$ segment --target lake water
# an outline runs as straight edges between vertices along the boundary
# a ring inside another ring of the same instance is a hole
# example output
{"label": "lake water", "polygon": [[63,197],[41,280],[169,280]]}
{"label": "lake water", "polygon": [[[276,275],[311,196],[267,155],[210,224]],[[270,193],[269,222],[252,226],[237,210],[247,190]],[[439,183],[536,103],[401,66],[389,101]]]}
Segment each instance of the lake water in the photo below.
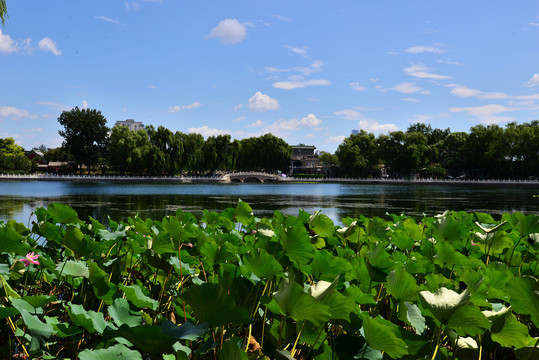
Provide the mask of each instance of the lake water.
{"label": "lake water", "polygon": [[274,210],[297,215],[299,207],[311,213],[320,210],[338,223],[343,217],[376,216],[385,217],[386,212],[397,214],[404,213],[418,218],[424,214],[430,216],[449,210],[490,213],[496,217],[505,212],[539,213],[539,191],[539,187],[527,186],[487,186],[396,184],[296,184],[260,183],[206,184],[114,184],[102,182],[90,183],[30,181],[0,181],[0,221],[13,219],[27,224],[35,207],[44,207],[54,202],[66,203],[75,209],[83,220],[90,216],[104,222],[108,216],[117,221],[136,215],[157,219],[174,214],[178,207],[198,215],[205,209],[220,211],[229,207],[235,207],[239,198],[249,203],[257,216],[271,216]]}

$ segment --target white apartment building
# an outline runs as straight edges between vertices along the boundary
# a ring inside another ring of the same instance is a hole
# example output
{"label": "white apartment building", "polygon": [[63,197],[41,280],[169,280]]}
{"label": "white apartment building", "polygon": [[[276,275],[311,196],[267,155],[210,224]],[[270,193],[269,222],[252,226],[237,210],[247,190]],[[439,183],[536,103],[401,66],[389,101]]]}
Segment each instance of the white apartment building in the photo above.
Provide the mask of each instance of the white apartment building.
{"label": "white apartment building", "polygon": [[144,129],[144,126],[142,122],[138,122],[133,119],[127,119],[124,121],[115,121],[117,122],[113,125],[116,127],[117,126],[124,126],[128,127],[129,130],[133,131],[137,131],[141,129]]}

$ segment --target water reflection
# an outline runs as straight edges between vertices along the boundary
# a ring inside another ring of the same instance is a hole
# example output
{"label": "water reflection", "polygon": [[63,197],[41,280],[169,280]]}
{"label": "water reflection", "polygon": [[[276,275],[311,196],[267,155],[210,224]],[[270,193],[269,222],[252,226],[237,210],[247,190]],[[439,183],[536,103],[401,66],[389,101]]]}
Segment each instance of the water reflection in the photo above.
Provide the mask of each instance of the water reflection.
{"label": "water reflection", "polygon": [[507,212],[539,213],[539,199],[533,197],[539,190],[529,187],[474,186],[470,187],[443,185],[355,185],[329,184],[129,184],[42,182],[0,182],[0,220],[14,219],[26,223],[34,209],[55,202],[65,203],[73,207],[84,220],[89,216],[103,222],[109,217],[117,221],[136,215],[158,219],[175,213],[178,208],[200,215],[203,209],[220,211],[229,207],[235,207],[239,198],[249,203],[257,216],[269,216],[276,210],[289,214],[297,214],[300,207],[310,213],[320,210],[338,223],[343,217],[376,216],[385,217],[385,213],[404,213],[418,218],[424,214],[431,216],[442,212],[447,209],[485,212],[497,215]]}

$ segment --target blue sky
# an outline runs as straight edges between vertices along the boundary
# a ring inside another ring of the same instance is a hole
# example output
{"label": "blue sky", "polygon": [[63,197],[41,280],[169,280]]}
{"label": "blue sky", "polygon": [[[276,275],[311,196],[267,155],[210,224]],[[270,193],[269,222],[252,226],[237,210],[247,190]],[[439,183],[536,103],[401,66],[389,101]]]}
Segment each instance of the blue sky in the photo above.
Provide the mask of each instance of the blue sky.
{"label": "blue sky", "polygon": [[217,0],[197,1],[150,0],[116,1],[107,0],[74,1],[7,0],[9,17],[0,33],[0,138],[12,137],[26,149],[43,144],[49,147],[61,146],[57,116],[75,106],[101,110],[111,127],[115,121],[131,118],[156,127],[162,125],[174,131],[197,132],[205,135],[229,134],[239,139],[271,132],[291,144],[304,143],[332,153],[352,129],[362,129],[376,134],[405,129],[412,123],[425,122],[436,128],[449,128],[453,131],[466,131],[478,124],[505,124],[512,121],[520,123],[539,119],[539,4],[536,0],[502,1],[365,1],[274,0],[268,1]]}

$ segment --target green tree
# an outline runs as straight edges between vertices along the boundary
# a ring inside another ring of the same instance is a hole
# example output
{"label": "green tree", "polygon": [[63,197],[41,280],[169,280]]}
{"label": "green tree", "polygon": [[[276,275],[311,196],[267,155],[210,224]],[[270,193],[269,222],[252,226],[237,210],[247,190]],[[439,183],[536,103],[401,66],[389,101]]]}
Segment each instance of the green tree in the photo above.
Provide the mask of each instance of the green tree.
{"label": "green tree", "polygon": [[0,21],[2,25],[3,26],[5,22],[5,19],[8,17],[7,8],[5,0],[0,0]]}
{"label": "green tree", "polygon": [[462,175],[466,171],[467,156],[465,147],[468,139],[468,134],[465,132],[455,132],[449,134],[444,140],[441,149],[440,160],[441,164],[447,171],[448,175],[456,177]]}
{"label": "green tree", "polygon": [[20,168],[20,159],[25,157],[24,154],[24,149],[20,146],[16,144],[13,138],[9,137],[4,139],[0,139],[0,170],[25,170]]}
{"label": "green tree", "polygon": [[196,172],[202,170],[203,150],[205,142],[204,138],[202,135],[194,133],[187,134],[183,133],[179,133],[178,137],[179,136],[182,141],[184,150],[182,156],[182,169],[191,172]]}
{"label": "green tree", "polygon": [[335,153],[341,165],[348,174],[352,176],[365,176],[372,175],[375,171],[375,165],[377,165],[377,146],[374,134],[365,132],[363,129],[357,134],[352,134],[341,143]]}
{"label": "green tree", "polygon": [[148,156],[150,149],[149,137],[145,130],[132,131],[124,126],[117,126],[112,129],[108,145],[109,162],[113,169],[123,172],[128,171],[132,173],[142,173],[146,170],[148,161]]}
{"label": "green tree", "polygon": [[258,171],[262,170],[269,171],[275,171],[279,170],[284,172],[289,164],[292,152],[291,146],[282,139],[269,133],[259,137],[253,137],[240,140],[241,146],[238,161],[238,169],[246,171]]}
{"label": "green tree", "polygon": [[59,135],[64,138],[62,146],[68,150],[71,154],[80,171],[82,171],[82,163],[91,168],[96,165],[104,154],[105,147],[108,135],[107,121],[100,111],[75,107],[69,111],[63,111],[58,120],[60,124],[64,127],[64,131],[59,131]]}
{"label": "green tree", "polygon": [[338,166],[339,164],[339,160],[337,156],[328,152],[322,151],[321,151],[319,155],[319,159],[321,163],[325,166]]}

